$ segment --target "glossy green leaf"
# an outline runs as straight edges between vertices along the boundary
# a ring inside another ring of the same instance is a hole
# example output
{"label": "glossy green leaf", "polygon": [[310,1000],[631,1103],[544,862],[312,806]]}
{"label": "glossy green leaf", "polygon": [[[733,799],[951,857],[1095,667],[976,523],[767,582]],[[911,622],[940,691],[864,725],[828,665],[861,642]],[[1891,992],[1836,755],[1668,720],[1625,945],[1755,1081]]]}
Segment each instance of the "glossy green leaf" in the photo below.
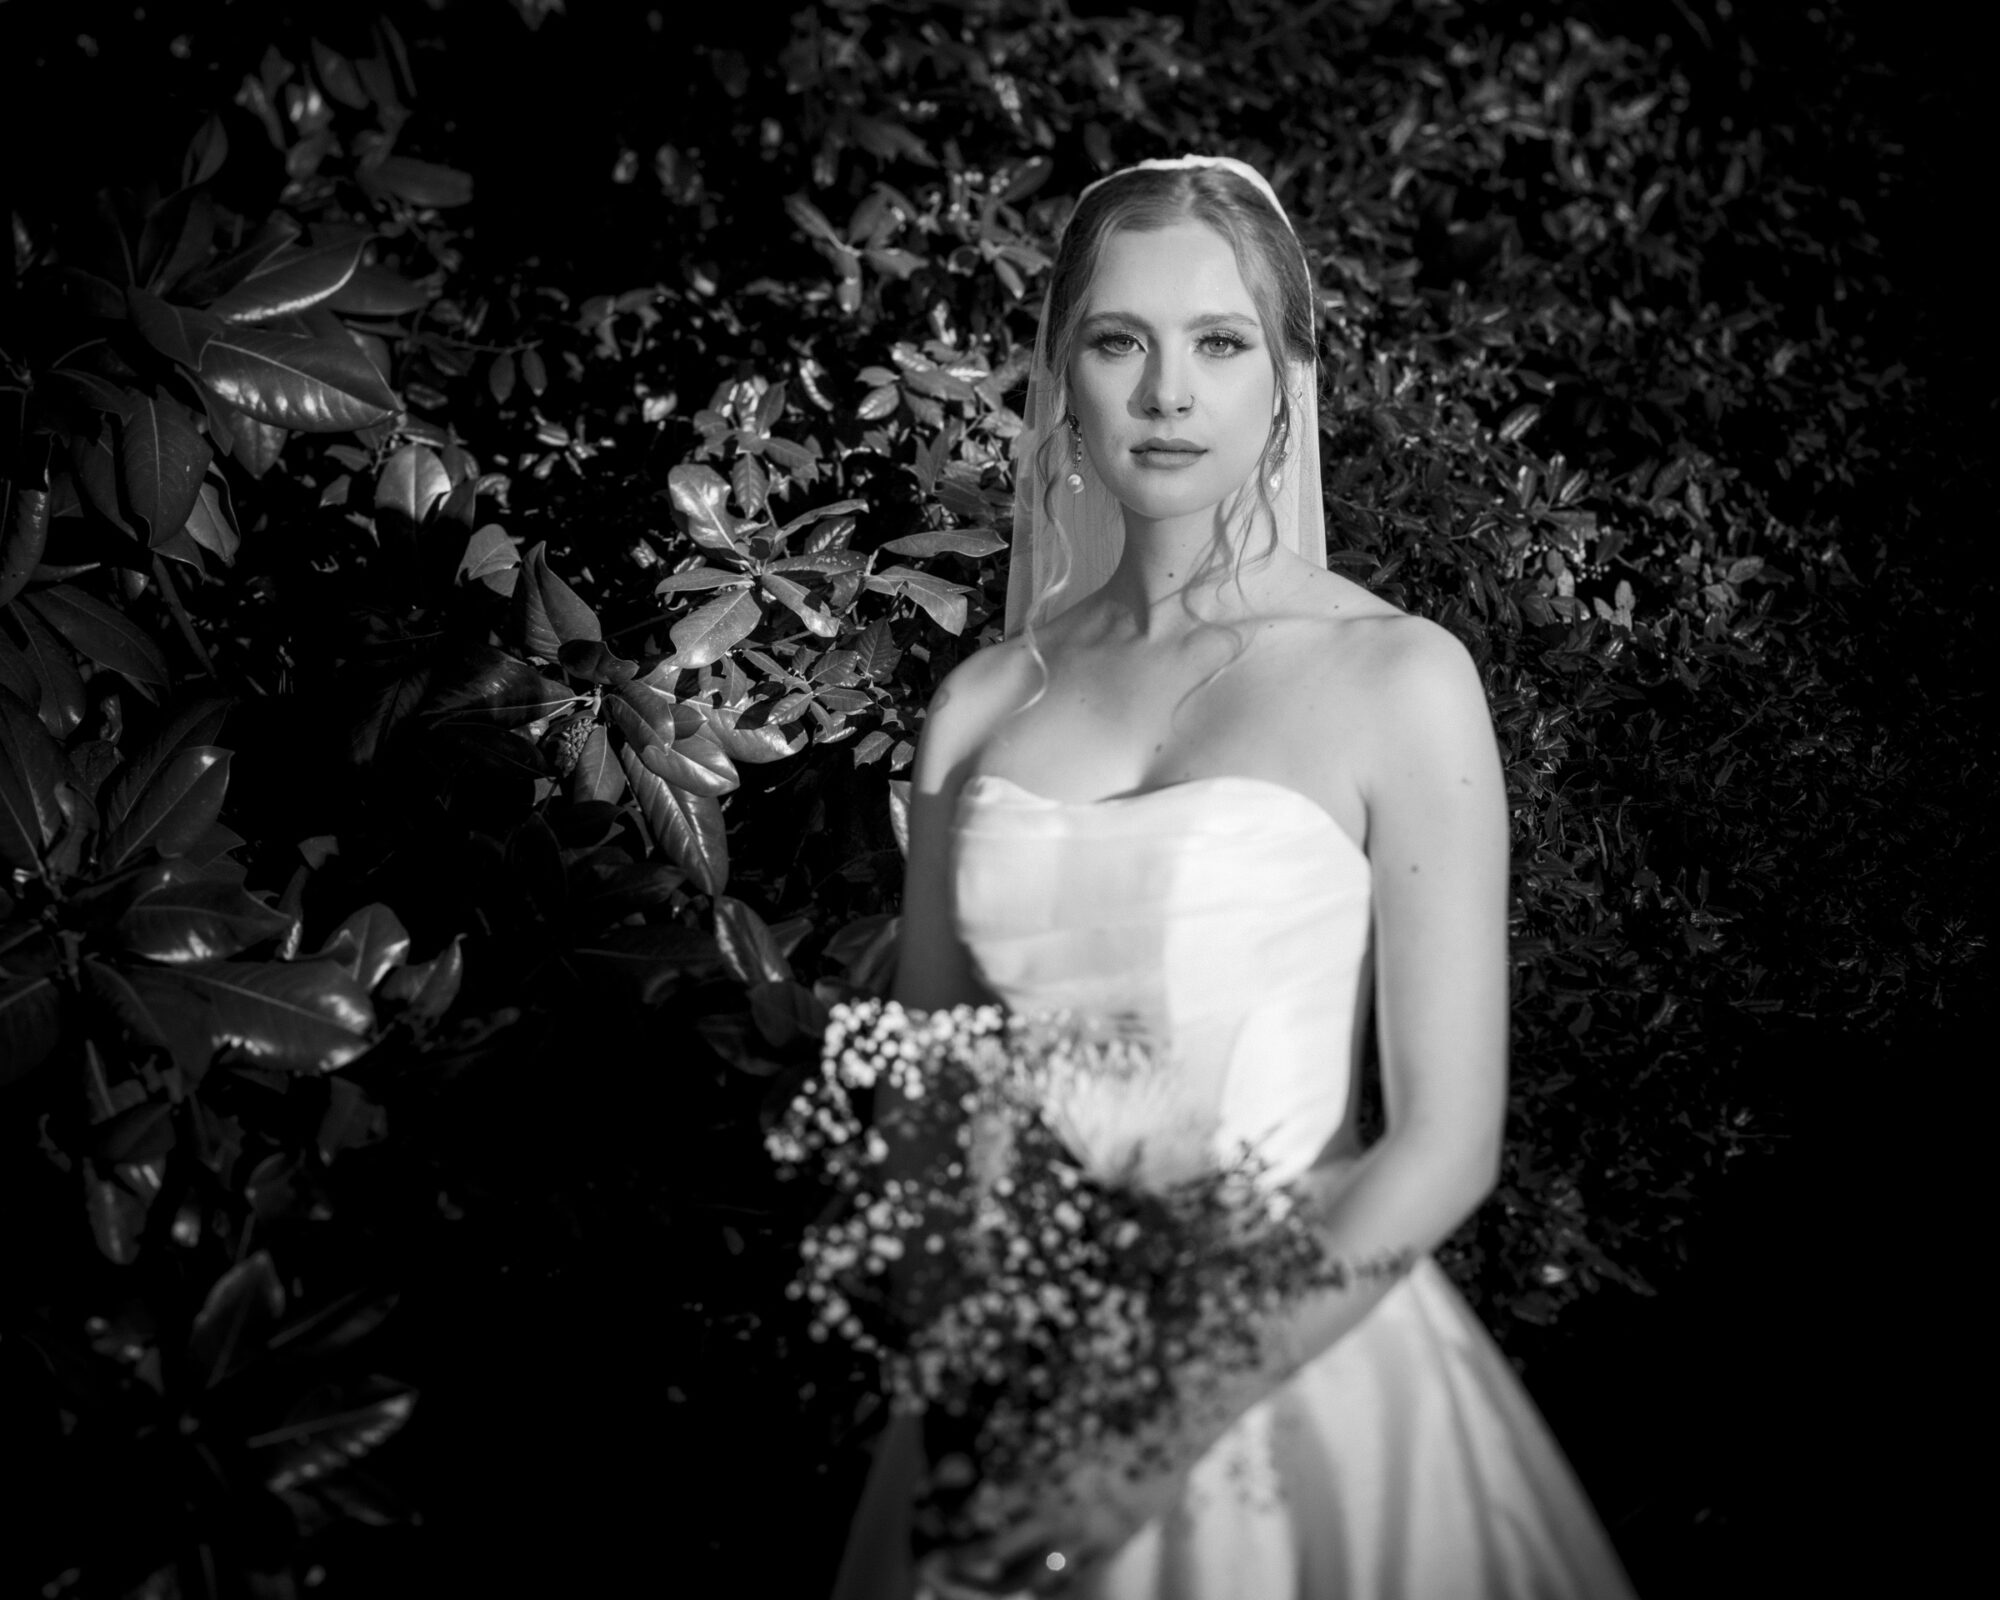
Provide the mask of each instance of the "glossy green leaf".
{"label": "glossy green leaf", "polygon": [[605,726],[600,724],[588,735],[570,777],[570,798],[577,803],[598,802],[614,804],[623,798],[627,787],[622,767],[611,747]]}
{"label": "glossy green leaf", "polygon": [[413,442],[403,445],[385,462],[377,482],[374,504],[378,513],[389,513],[410,527],[420,526],[451,492],[450,478],[436,452],[422,443]]}
{"label": "glossy green leaf", "polygon": [[35,873],[45,852],[64,824],[57,790],[64,777],[62,752],[40,719],[8,691],[0,690],[0,864]]}
{"label": "glossy green leaf", "polygon": [[287,1299],[269,1252],[260,1250],[228,1269],[210,1288],[191,1326],[186,1355],[192,1381],[206,1389],[223,1381],[260,1356],[282,1320]]}
{"label": "glossy green leaf", "polygon": [[730,587],[745,587],[754,581],[744,573],[729,569],[705,566],[670,575],[655,586],[655,593],[661,595]]}
{"label": "glossy green leaf", "polygon": [[211,1048],[233,1047],[255,1065],[307,1072],[337,1070],[365,1052],[375,1016],[368,995],[346,969],[331,960],[259,963],[219,962],[128,972],[127,977],[152,1010],[159,1007],[159,990],[178,991],[201,1005],[201,1024]]}
{"label": "glossy green leaf", "polygon": [[488,523],[475,530],[469,537],[457,571],[458,579],[469,581],[483,581],[518,568],[521,564],[520,553],[515,543],[499,524]]}
{"label": "glossy green leaf", "polygon": [[149,849],[169,857],[185,853],[203,837],[216,820],[227,788],[231,752],[214,746],[200,745],[182,748],[165,763],[115,820],[107,810],[106,828],[99,852],[100,863],[108,870],[123,866]]}
{"label": "glossy green leaf", "polygon": [[406,961],[410,947],[410,937],[399,917],[389,906],[375,902],[349,914],[316,954],[315,959],[331,961],[345,969],[363,991],[372,991],[388,971]]}
{"label": "glossy green leaf", "polygon": [[893,835],[902,854],[907,857],[909,849],[909,816],[912,785],[908,780],[891,780],[888,786],[890,820]]}
{"label": "glossy green leaf", "polygon": [[775,531],[779,540],[787,540],[805,527],[814,525],[814,537],[816,541],[822,529],[844,523],[850,529],[853,525],[852,513],[868,510],[867,501],[849,498],[814,508],[791,519]]}
{"label": "glossy green leaf", "polygon": [[346,282],[322,303],[327,309],[354,316],[375,317],[397,316],[423,309],[434,296],[434,291],[424,284],[406,279],[386,267],[363,262]]}
{"label": "glossy green leaf", "polygon": [[947,632],[957,634],[963,631],[967,615],[966,588],[907,566],[895,566],[867,577],[867,586],[880,592],[905,596],[920,606]]}
{"label": "glossy green leaf", "polygon": [[740,552],[740,541],[743,525],[726,508],[730,487],[721,476],[707,466],[682,464],[669,472],[669,488],[673,503],[686,517],[690,537],[702,547]]}
{"label": "glossy green leaf", "polygon": [[292,245],[303,234],[300,224],[286,211],[274,211],[267,214],[254,232],[241,248],[192,274],[177,289],[180,299],[198,305],[226,292],[274,254]]}
{"label": "glossy green leaf", "polygon": [[148,214],[142,231],[137,262],[140,279],[156,289],[175,285],[211,253],[218,218],[215,204],[205,187],[184,188],[165,199]]}
{"label": "glossy green leaf", "polygon": [[128,292],[129,315],[134,326],[153,348],[190,372],[198,370],[207,344],[225,328],[220,319],[184,306],[170,304],[154,295],[136,289]]}
{"label": "glossy green leaf", "polygon": [[725,593],[675,624],[669,633],[675,648],[674,663],[679,670],[698,667],[721,659],[754,629],[762,614],[754,591],[747,589]]}
{"label": "glossy green leaf", "polygon": [[46,547],[50,510],[50,496],[47,490],[15,486],[11,505],[0,504],[6,514],[0,518],[0,606],[5,606],[24,588],[42,559]]}
{"label": "glossy green leaf", "polygon": [[901,658],[901,651],[894,641],[893,632],[886,618],[877,618],[854,639],[853,648],[857,675],[873,679],[879,683],[887,683]]}
{"label": "glossy green leaf", "polygon": [[738,458],[731,471],[731,482],[738,505],[751,517],[762,517],[766,512],[770,489],[769,479],[762,466],[754,456],[744,455]]}
{"label": "glossy green leaf", "polygon": [[226,130],[218,117],[210,115],[196,131],[183,157],[181,182],[185,189],[206,183],[217,174],[227,157],[228,145]]}
{"label": "glossy green leaf", "polygon": [[227,325],[215,334],[200,354],[199,373],[203,382],[225,401],[262,423],[299,432],[339,432],[368,426],[389,418],[401,405],[362,350],[350,340],[312,338]]}
{"label": "glossy green leaf", "polygon": [[87,409],[111,416],[122,417],[129,415],[140,401],[140,391],[125,382],[116,382],[97,373],[65,366],[57,368],[48,375],[47,386],[50,393]]}
{"label": "glossy green leaf", "polygon": [[765,763],[784,759],[804,748],[808,736],[802,727],[779,727],[768,723],[744,725],[744,711],[702,704],[698,709],[724,752],[734,761],[752,764]]}
{"label": "glossy green leaf", "polygon": [[640,749],[641,760],[648,769],[678,788],[695,794],[717,796],[731,792],[741,785],[736,768],[713,734],[702,728],[667,743],[647,744]]}
{"label": "glossy green leaf", "polygon": [[210,478],[203,482],[186,524],[186,532],[198,545],[214,554],[226,566],[233,564],[240,540],[221,493]]}
{"label": "glossy green leaf", "polygon": [[134,538],[140,536],[127,517],[123,502],[117,458],[108,431],[103,434],[73,436],[70,443],[70,457],[75,482],[81,501],[113,527]]}
{"label": "glossy green leaf", "polygon": [[101,799],[106,826],[123,824],[141,796],[175,755],[186,749],[210,744],[219,734],[230,707],[230,701],[209,695],[186,701],[168,713],[151,735],[134,750]]}
{"label": "glossy green leaf", "polygon": [[813,635],[823,638],[834,638],[839,630],[839,623],[824,608],[812,602],[806,590],[799,583],[773,572],[766,572],[758,579],[764,591],[792,611]]}
{"label": "glossy green leaf", "polygon": [[81,966],[94,1035],[100,1032],[107,1020],[116,1023],[116,1030],[105,1030],[114,1038],[120,1031],[135,1043],[169,1048],[177,1064],[189,1075],[198,1074],[212,1056],[213,1048],[204,1009],[198,998],[158,982],[156,968],[123,969],[93,957],[86,957]]}
{"label": "glossy green leaf", "polygon": [[719,894],[727,882],[729,862],[725,823],[719,802],[711,796],[691,794],[679,789],[646,767],[629,745],[618,750],[619,759],[651,835],[670,861],[684,870],[705,894]]}
{"label": "glossy green leaf", "polygon": [[246,414],[238,413],[234,418],[231,431],[231,456],[255,478],[262,478],[277,463],[289,434],[285,428],[266,423]]}
{"label": "glossy green leaf", "polygon": [[379,998],[401,1005],[405,1020],[418,1023],[433,1023],[443,1016],[457,996],[463,979],[464,963],[461,937],[456,937],[435,959],[419,965],[398,967],[387,973],[376,992]]}
{"label": "glossy green leaf", "polygon": [[97,664],[122,674],[136,683],[165,688],[168,682],[168,666],[155,640],[123,612],[70,585],[60,584],[36,591],[27,601],[50,628],[67,639],[74,649]]}
{"label": "glossy green leaf", "polygon": [[615,728],[631,748],[642,750],[654,745],[669,745],[674,737],[676,703],[672,696],[641,680],[620,684],[602,703],[602,710],[611,727]]}
{"label": "glossy green leaf", "polygon": [[574,640],[562,645],[558,653],[558,658],[563,668],[572,678],[591,683],[615,685],[629,681],[637,675],[637,663],[618,655],[600,640]]}
{"label": "glossy green leaf", "polygon": [[173,964],[226,959],[262,942],[280,937],[291,927],[292,919],[253,897],[237,883],[201,878],[168,883],[139,898],[118,921],[117,932],[124,949],[151,960]]}
{"label": "glossy green leaf", "polygon": [[368,1454],[401,1429],[414,1411],[415,1391],[383,1378],[349,1379],[315,1391],[291,1410],[282,1424],[251,1436],[246,1443],[265,1474],[268,1488],[281,1493],[319,1479]]}
{"label": "glossy green leaf", "polygon": [[208,304],[209,314],[233,322],[255,322],[302,311],[329,299],[350,280],[358,266],[366,237],[357,233],[307,244],[289,244],[261,261],[233,287]]}
{"label": "glossy green leaf", "polygon": [[331,99],[352,109],[365,111],[371,107],[369,95],[353,62],[315,37],[309,44],[315,76]]}
{"label": "glossy green leaf", "polygon": [[434,667],[423,707],[433,715],[461,721],[475,720],[509,728],[551,717],[574,705],[578,696],[566,685],[539,674],[532,666],[490,645],[475,645]]}
{"label": "glossy green leaf", "polygon": [[516,602],[521,614],[524,646],[530,655],[549,660],[557,659],[562,645],[575,640],[601,640],[603,631],[595,613],[547,564],[545,543],[536,543],[523,556],[523,578],[516,592]]}
{"label": "glossy green leaf", "polygon": [[981,529],[949,529],[928,531],[888,541],[881,548],[894,553],[919,558],[933,557],[942,554],[954,554],[977,558],[997,553],[1006,547],[1007,541],[994,533]]}
{"label": "glossy green leaf", "polygon": [[714,912],[714,931],[717,945],[730,972],[743,984],[790,981],[794,975],[790,964],[765,921],[745,903],[725,895],[716,897]]}
{"label": "glossy green leaf", "polygon": [[344,1295],[304,1317],[295,1317],[270,1337],[266,1345],[270,1353],[295,1358],[323,1358],[343,1351],[375,1331],[395,1307],[399,1298],[395,1293],[360,1290]]}
{"label": "glossy green leaf", "polygon": [[17,604],[8,612],[18,632],[22,653],[42,689],[37,709],[44,726],[59,739],[65,739],[81,724],[86,704],[86,690],[69,648],[45,625],[31,608]]}
{"label": "glossy green leaf", "polygon": [[775,1048],[783,1048],[803,1037],[817,1038],[824,1032],[827,1022],[827,1007],[804,985],[788,980],[753,981],[748,991],[751,1020],[765,1042]]}
{"label": "glossy green leaf", "polygon": [[348,1078],[336,1077],[329,1082],[329,1103],[316,1131],[314,1143],[322,1161],[331,1163],[341,1151],[359,1148],[379,1142],[386,1132],[387,1119],[384,1107]]}
{"label": "glossy green leaf", "polygon": [[85,1215],[100,1253],[115,1265],[126,1266],[136,1260],[152,1199],[157,1194],[157,1185],[148,1183],[137,1189],[131,1184],[120,1180],[134,1170],[129,1168],[118,1176],[107,1175],[93,1164],[84,1163]]}
{"label": "glossy green leaf", "polygon": [[41,685],[26,656],[0,633],[0,689],[12,694],[31,711],[39,706],[41,695]]}

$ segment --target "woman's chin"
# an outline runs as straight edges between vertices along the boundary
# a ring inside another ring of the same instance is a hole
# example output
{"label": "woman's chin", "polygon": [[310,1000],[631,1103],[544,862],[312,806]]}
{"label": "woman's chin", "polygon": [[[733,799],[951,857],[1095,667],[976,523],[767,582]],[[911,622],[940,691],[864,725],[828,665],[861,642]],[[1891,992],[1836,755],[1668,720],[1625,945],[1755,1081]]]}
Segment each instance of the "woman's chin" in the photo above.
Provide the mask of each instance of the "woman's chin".
{"label": "woman's chin", "polygon": [[[1221,486],[1215,483],[1162,481],[1168,475],[1134,474],[1108,486],[1126,510],[1146,522],[1178,521],[1212,512],[1224,502],[1237,485]],[[1177,476],[1192,479],[1196,474],[1188,472]]]}

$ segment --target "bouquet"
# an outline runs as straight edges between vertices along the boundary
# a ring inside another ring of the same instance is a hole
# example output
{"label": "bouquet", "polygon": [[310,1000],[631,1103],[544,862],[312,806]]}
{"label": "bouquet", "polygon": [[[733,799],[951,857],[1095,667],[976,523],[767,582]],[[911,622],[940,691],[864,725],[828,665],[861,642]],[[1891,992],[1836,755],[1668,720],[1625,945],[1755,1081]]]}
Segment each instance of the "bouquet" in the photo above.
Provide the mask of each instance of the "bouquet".
{"label": "bouquet", "polygon": [[922,1013],[871,999],[834,1008],[819,1067],[767,1133],[767,1147],[783,1173],[816,1176],[833,1191],[828,1211],[806,1233],[792,1295],[807,1302],[811,1338],[839,1341],[878,1364],[893,1405],[924,1414],[930,1477],[918,1502],[918,1537],[940,1547],[999,1532],[1025,1509],[1024,1494],[1095,1452],[1138,1462],[1146,1440],[1166,1442],[1199,1383],[1262,1364],[1269,1313],[1293,1298],[1401,1267],[1399,1260],[1353,1269],[1329,1258],[1315,1227],[1248,1149],[1223,1162],[1212,1153],[1214,1123],[1158,1044],[1118,1021],[962,1007]]}

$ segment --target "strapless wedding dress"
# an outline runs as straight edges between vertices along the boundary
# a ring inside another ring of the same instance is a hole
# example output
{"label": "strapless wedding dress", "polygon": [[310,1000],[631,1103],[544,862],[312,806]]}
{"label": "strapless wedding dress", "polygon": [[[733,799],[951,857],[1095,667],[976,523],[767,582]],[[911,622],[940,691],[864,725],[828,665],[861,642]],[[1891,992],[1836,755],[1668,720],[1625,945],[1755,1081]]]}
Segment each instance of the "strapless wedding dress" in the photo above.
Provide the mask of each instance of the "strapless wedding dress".
{"label": "strapless wedding dress", "polygon": [[[1132,1158],[1161,1177],[1252,1143],[1280,1182],[1304,1172],[1346,1120],[1370,930],[1371,870],[1365,854],[1314,800],[1271,781],[1223,776],[1086,804],[1055,801],[988,774],[967,782],[955,821],[952,867],[958,928],[983,980],[1010,1008],[1126,1015],[1171,1045],[1178,1089],[1090,1119],[1090,1138],[1120,1146],[1093,1153],[1115,1167]],[[1144,1527],[1099,1574],[1092,1600],[1617,1600],[1631,1589],[1582,1490],[1505,1360],[1439,1269],[1426,1258],[1354,1329],[1243,1416],[1193,1470],[1178,1508]]]}

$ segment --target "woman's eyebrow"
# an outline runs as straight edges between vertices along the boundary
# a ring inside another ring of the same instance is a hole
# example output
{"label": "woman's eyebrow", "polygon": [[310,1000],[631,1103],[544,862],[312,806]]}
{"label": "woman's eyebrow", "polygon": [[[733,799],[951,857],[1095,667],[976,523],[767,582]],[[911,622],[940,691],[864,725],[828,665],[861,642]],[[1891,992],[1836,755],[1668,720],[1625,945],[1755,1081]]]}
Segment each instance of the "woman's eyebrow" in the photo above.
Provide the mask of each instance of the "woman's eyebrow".
{"label": "woman's eyebrow", "polygon": [[[1217,326],[1257,328],[1258,322],[1254,316],[1236,312],[1214,311],[1195,314],[1182,325],[1188,331]],[[1130,312],[1115,310],[1107,310],[1090,314],[1084,320],[1084,327],[1107,323],[1131,326],[1150,333],[1156,330],[1149,320]]]}

